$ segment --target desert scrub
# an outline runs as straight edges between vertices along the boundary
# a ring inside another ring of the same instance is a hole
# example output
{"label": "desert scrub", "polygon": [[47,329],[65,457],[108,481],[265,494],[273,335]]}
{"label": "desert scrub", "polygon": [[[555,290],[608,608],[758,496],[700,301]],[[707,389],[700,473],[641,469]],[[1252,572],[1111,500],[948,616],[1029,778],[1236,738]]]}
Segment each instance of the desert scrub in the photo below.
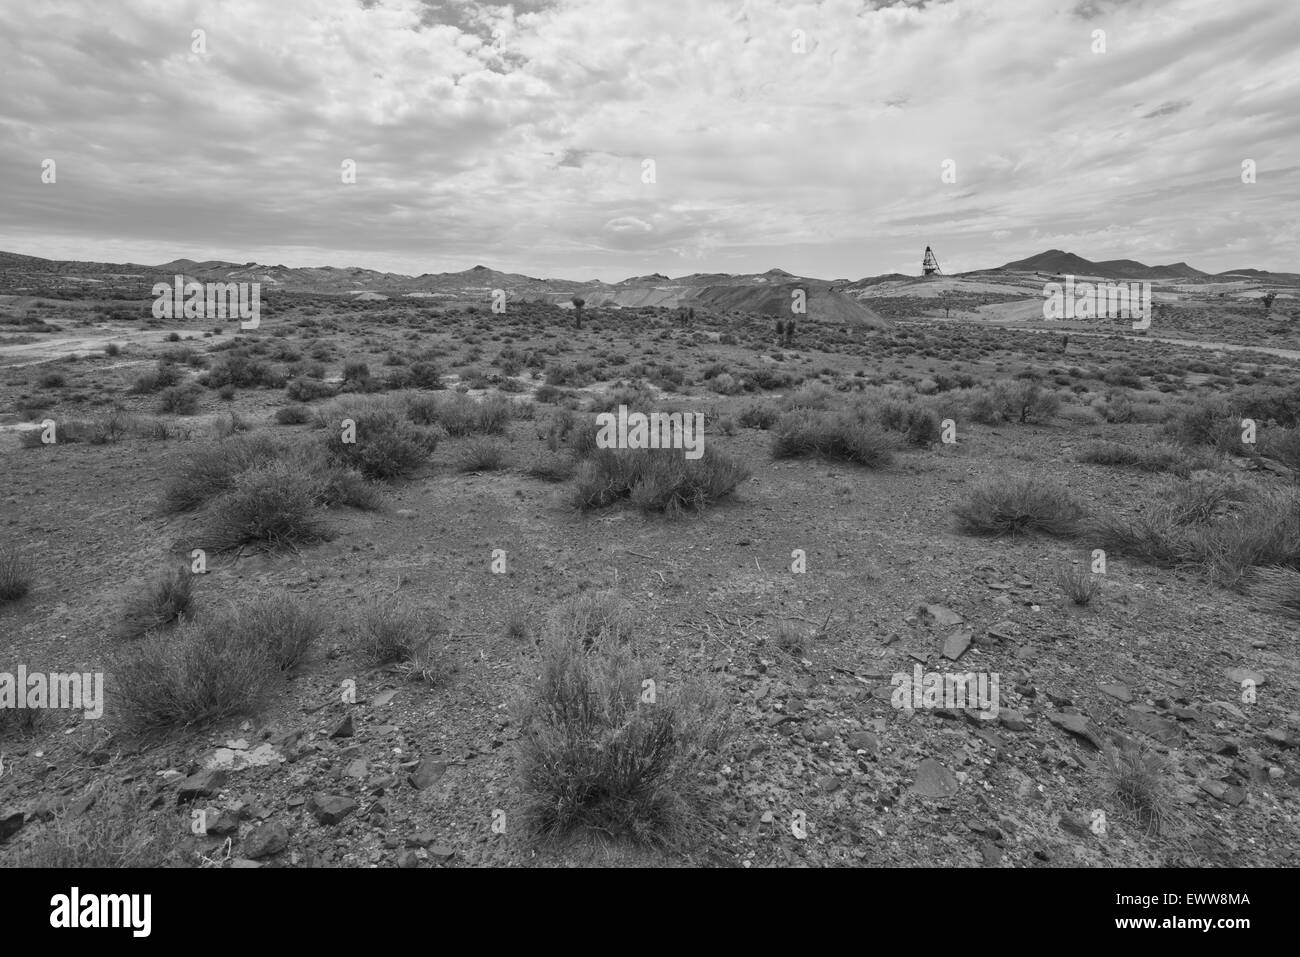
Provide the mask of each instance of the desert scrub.
{"label": "desert scrub", "polygon": [[118,637],[129,639],[138,638],[149,632],[169,627],[191,614],[193,599],[193,576],[187,568],[178,566],[163,573],[136,590],[124,601],[116,633]]}
{"label": "desert scrub", "polygon": [[126,723],[136,729],[186,726],[256,712],[279,679],[263,633],[233,627],[229,616],[220,614],[179,623],[172,632],[151,634],[131,645],[116,666],[117,704]]}
{"label": "desert scrub", "polygon": [[1056,536],[1067,536],[1076,531],[1084,511],[1066,489],[1051,481],[1030,477],[1008,476],[989,481],[976,488],[954,508],[961,529],[968,534],[995,536],[1020,534],[1036,532]]}
{"label": "desert scrub", "polygon": [[1207,450],[1183,447],[1169,443],[1158,443],[1137,447],[1114,441],[1094,441],[1083,447],[1077,455],[1077,460],[1083,463],[1132,467],[1145,472],[1167,472],[1183,478],[1190,476],[1193,471],[1215,468],[1219,458]]}
{"label": "desert scrub", "polygon": [[425,462],[437,446],[437,433],[419,427],[404,419],[395,411],[377,410],[360,412],[349,418],[354,425],[354,435],[341,421],[327,434],[325,445],[331,459],[338,464],[355,469],[368,478],[389,479],[410,475]]}
{"label": "desert scrub", "polygon": [[727,739],[725,714],[714,697],[693,687],[671,695],[660,689],[653,703],[643,700],[643,670],[625,646],[599,644],[588,651],[580,637],[551,633],[543,647],[540,679],[515,706],[520,726],[517,761],[525,827],[538,838],[556,838],[574,830],[599,833],[651,845],[678,845],[690,838],[702,816],[701,775]]}
{"label": "desert scrub", "polygon": [[686,459],[681,450],[617,449],[598,449],[578,463],[572,502],[580,510],[603,508],[627,499],[644,512],[661,512],[675,516],[687,510],[700,510],[728,496],[750,476],[749,471],[732,459],[708,447],[699,459]]}
{"label": "desert scrub", "polygon": [[390,599],[372,600],[360,609],[351,628],[354,647],[368,663],[376,665],[410,661],[448,632],[440,616],[420,608],[403,599],[394,597]]}
{"label": "desert scrub", "polygon": [[232,489],[218,495],[209,508],[202,538],[203,546],[216,551],[226,551],[249,545],[265,548],[292,548],[322,540],[327,537],[321,522],[323,490],[320,477],[304,473],[291,462],[275,461],[240,473],[234,477]]}
{"label": "desert scrub", "polygon": [[65,808],[58,810],[46,824],[27,827],[21,836],[12,842],[2,860],[5,867],[70,869],[75,868],[153,868],[171,865],[186,823],[169,811],[161,812],[162,821],[148,813],[150,796],[133,792],[110,776],[94,783],[82,793],[95,797],[84,812],[76,813]]}
{"label": "desert scrub", "polygon": [[798,410],[782,415],[776,424],[772,452],[775,458],[817,456],[849,462],[869,468],[879,468],[889,465],[900,445],[899,439],[873,422],[865,422],[848,413],[832,413],[807,410]]}
{"label": "desert scrub", "polygon": [[638,631],[637,615],[631,605],[612,590],[586,591],[556,604],[547,615],[548,634],[565,636],[581,642],[586,649],[597,643],[630,644]]}
{"label": "desert scrub", "polygon": [[18,601],[29,593],[34,576],[31,567],[19,551],[13,546],[0,547],[0,604]]}

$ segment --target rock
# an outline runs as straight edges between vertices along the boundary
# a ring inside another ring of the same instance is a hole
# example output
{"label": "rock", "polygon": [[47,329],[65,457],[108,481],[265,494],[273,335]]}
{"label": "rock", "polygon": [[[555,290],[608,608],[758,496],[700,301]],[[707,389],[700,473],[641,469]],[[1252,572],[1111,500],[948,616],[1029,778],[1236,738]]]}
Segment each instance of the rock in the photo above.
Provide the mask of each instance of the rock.
{"label": "rock", "polygon": [[950,797],[958,791],[958,782],[954,775],[937,760],[928,758],[921,761],[911,791],[923,797],[934,798]]}
{"label": "rock", "polygon": [[775,814],[770,810],[763,812],[760,818],[760,823],[767,824],[772,824],[775,820]]}
{"label": "rock", "polygon": [[1162,718],[1131,707],[1126,710],[1126,720],[1137,730],[1170,747],[1177,746],[1182,738],[1182,732],[1176,721]]}
{"label": "rock", "polygon": [[413,869],[419,867],[420,861],[418,854],[412,850],[408,849],[400,852],[397,857],[397,867],[403,869]]}
{"label": "rock", "polygon": [[1003,708],[999,710],[998,720],[1007,730],[1015,732],[1023,732],[1028,731],[1030,727],[1024,718],[1023,714],[1016,710]]}
{"label": "rock", "polygon": [[327,825],[335,825],[359,807],[357,802],[345,796],[319,793],[313,795],[308,808],[320,824]]}
{"label": "rock", "polygon": [[829,743],[834,740],[835,732],[834,726],[828,723],[813,726],[804,730],[804,737],[810,741],[817,743]]}
{"label": "rock", "polygon": [[841,786],[841,782],[839,778],[831,773],[820,777],[818,783],[821,790],[826,793],[832,793],[838,790]]}
{"label": "rock", "polygon": [[248,859],[255,860],[277,853],[287,848],[289,836],[285,826],[277,822],[259,825],[241,841],[241,850]]}
{"label": "rock", "polygon": [[455,850],[449,846],[441,845],[431,845],[428,849],[428,853],[430,857],[436,860],[447,861],[452,859],[455,855]]}
{"label": "rock", "polygon": [[1246,714],[1234,704],[1228,702],[1218,701],[1214,701],[1209,703],[1207,707],[1213,707],[1241,720],[1246,720]]}
{"label": "rock", "polygon": [[1003,641],[1012,640],[1014,637],[1014,623],[1004,620],[996,623],[987,629],[987,634],[995,639]]}
{"label": "rock", "polygon": [[873,755],[878,754],[880,749],[879,741],[876,735],[868,731],[857,731],[848,735],[846,742],[849,748],[855,751],[863,751]]}
{"label": "rock", "polygon": [[1086,741],[1099,752],[1102,748],[1102,740],[1095,727],[1085,716],[1076,713],[1062,712],[1053,712],[1048,714],[1048,719],[1054,724],[1066,731]]}
{"label": "rock", "polygon": [[0,813],[0,844],[5,843],[23,827],[25,819],[24,813],[19,811],[4,813]]}
{"label": "rock", "polygon": [[355,728],[352,714],[349,712],[338,726],[330,733],[329,737],[332,738],[352,737],[355,732]]}
{"label": "rock", "polygon": [[260,868],[263,866],[260,862],[253,860],[241,858],[231,859],[230,866],[233,869],[251,869]]}
{"label": "rock", "polygon": [[301,795],[291,795],[286,802],[289,807],[298,807],[306,803],[306,798]]}
{"label": "rock", "polygon": [[1126,685],[1118,683],[1110,683],[1108,684],[1100,684],[1099,687],[1102,692],[1115,699],[1125,703],[1130,703],[1133,699],[1132,692]]}
{"label": "rock", "polygon": [[368,772],[368,762],[363,758],[357,758],[349,763],[343,771],[344,776],[358,780],[364,780]]}
{"label": "rock", "polygon": [[995,866],[1001,861],[1004,851],[991,841],[986,840],[981,842],[980,847],[980,852],[984,866],[989,867]]}
{"label": "rock", "polygon": [[1236,786],[1231,786],[1219,781],[1207,780],[1200,782],[1200,788],[1217,799],[1234,807],[1238,806],[1244,801],[1246,796],[1244,790]]}
{"label": "rock", "polygon": [[399,689],[391,689],[380,693],[371,700],[371,707],[380,707],[388,705],[396,695]]}
{"label": "rock", "polygon": [[1266,685],[1266,679],[1263,674],[1246,669],[1240,668],[1229,668],[1224,670],[1224,675],[1235,684],[1240,686],[1247,681],[1251,681],[1257,689]]}
{"label": "rock", "polygon": [[207,833],[222,836],[226,836],[236,833],[239,827],[239,820],[236,814],[223,810],[214,815],[209,810],[209,822],[207,826]]}
{"label": "rock", "polygon": [[178,804],[191,802],[200,797],[210,797],[217,793],[224,784],[227,777],[226,771],[221,769],[204,769],[183,780],[178,787],[177,798]]}
{"label": "rock", "polygon": [[919,615],[931,617],[938,627],[953,627],[964,622],[963,616],[946,607],[932,604],[922,604],[918,609]]}
{"label": "rock", "polygon": [[1085,838],[1090,834],[1090,830],[1088,821],[1073,814],[1063,813],[1060,817],[1060,827],[1075,837]]}
{"label": "rock", "polygon": [[1284,748],[1293,748],[1297,746],[1297,740],[1291,736],[1286,729],[1270,729],[1264,733],[1264,738],[1271,743]]}
{"label": "rock", "polygon": [[942,654],[945,658],[954,661],[958,660],[970,646],[973,634],[970,630],[959,630],[951,634],[945,639]]}
{"label": "rock", "polygon": [[445,773],[448,766],[446,762],[427,757],[420,761],[417,766],[408,777],[409,782],[418,790],[426,789],[439,780]]}

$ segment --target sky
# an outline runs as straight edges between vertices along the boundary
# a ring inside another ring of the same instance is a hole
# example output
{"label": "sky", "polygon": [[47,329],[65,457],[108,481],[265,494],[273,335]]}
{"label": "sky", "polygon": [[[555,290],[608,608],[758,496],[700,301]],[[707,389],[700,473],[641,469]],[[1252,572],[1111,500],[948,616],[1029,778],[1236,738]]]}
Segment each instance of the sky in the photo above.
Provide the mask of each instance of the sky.
{"label": "sky", "polygon": [[180,258],[304,266],[356,266],[415,275],[484,266],[538,277],[615,280],[654,273],[786,271],[826,279],[919,272],[924,247],[932,246],[945,273],[993,266],[1057,247],[1093,260],[1132,258],[1154,265],[1182,261],[1209,271],[1248,267],[1300,272],[1300,3],[1295,0],[917,0],[889,3],[842,0],[534,0],[505,4],[452,0],[13,0],[0,6],[0,250],[52,258],[157,264]]}

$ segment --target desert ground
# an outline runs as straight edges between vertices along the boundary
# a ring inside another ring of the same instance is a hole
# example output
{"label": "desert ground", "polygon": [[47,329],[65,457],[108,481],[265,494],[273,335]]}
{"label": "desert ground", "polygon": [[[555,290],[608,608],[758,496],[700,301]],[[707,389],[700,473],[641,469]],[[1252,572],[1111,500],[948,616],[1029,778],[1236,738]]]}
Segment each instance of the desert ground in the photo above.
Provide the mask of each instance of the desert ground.
{"label": "desert ground", "polygon": [[[1295,866],[1300,860],[1296,623],[1300,618],[1300,307],[1285,295],[1269,310],[1240,290],[1164,287],[1147,336],[1116,323],[1050,324],[1025,305],[1024,286],[980,279],[945,287],[898,283],[862,293],[887,326],[845,326],[802,315],[792,339],[766,314],[591,305],[582,316],[547,302],[457,302],[284,293],[265,295],[261,323],[140,319],[148,304],[12,294],[0,304],[0,671],[104,673],[104,712],[0,710],[0,863],[202,867],[389,866]],[[595,448],[593,416],[619,407],[704,414],[706,454]],[[895,677],[921,671],[999,676],[997,716],[969,706],[895,707]]]}

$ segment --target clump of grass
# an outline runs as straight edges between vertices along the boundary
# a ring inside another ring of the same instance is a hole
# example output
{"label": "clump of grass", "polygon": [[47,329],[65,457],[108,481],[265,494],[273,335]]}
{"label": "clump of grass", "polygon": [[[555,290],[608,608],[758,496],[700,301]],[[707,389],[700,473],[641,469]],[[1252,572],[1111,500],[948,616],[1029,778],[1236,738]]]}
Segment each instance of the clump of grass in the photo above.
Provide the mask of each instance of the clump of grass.
{"label": "clump of grass", "polygon": [[508,456],[505,448],[498,442],[487,439],[479,438],[470,440],[459,452],[457,467],[461,472],[483,472],[498,471],[508,467]]}
{"label": "clump of grass", "polygon": [[1156,836],[1166,829],[1172,818],[1172,801],[1162,761],[1159,756],[1131,742],[1126,742],[1122,748],[1108,747],[1105,751],[1105,763],[1112,795],[1126,811],[1133,814],[1149,836]]}
{"label": "clump of grass", "polygon": [[970,534],[995,536],[1020,534],[1036,532],[1056,536],[1065,536],[1076,532],[1084,511],[1066,489],[1051,481],[1030,477],[1000,477],[977,487],[954,509],[962,530]]}
{"label": "clump of grass", "polygon": [[1140,448],[1113,441],[1099,441],[1088,444],[1077,454],[1078,461],[1091,464],[1124,466],[1136,468],[1141,471],[1159,473],[1164,471],[1186,479],[1195,470],[1213,468],[1215,464],[1214,457],[1199,450],[1180,447],[1169,443],[1158,443]]}
{"label": "clump of grass", "polygon": [[775,409],[757,404],[752,404],[745,407],[739,414],[737,418],[739,425],[745,428],[750,428],[762,430],[768,430],[778,421],[779,416]]}
{"label": "clump of grass", "polygon": [[633,641],[638,630],[637,617],[631,605],[612,590],[583,591],[555,605],[549,613],[547,623],[550,634],[562,634],[579,641],[588,649],[595,644],[627,644]]}
{"label": "clump of grass", "polygon": [[236,475],[233,488],[217,497],[209,510],[203,541],[206,546],[218,551],[233,550],[245,544],[264,548],[295,547],[324,539],[326,535],[320,523],[321,502],[323,491],[318,477],[304,474],[291,463],[281,461],[254,468]]}
{"label": "clump of grass", "polygon": [[420,428],[405,420],[392,410],[374,409],[355,413],[349,417],[355,425],[354,436],[337,423],[327,436],[325,447],[331,459],[337,463],[357,470],[368,478],[389,479],[410,475],[433,453],[437,444],[437,433]]}
{"label": "clump of grass", "polygon": [[160,392],[157,410],[161,413],[190,416],[198,413],[203,389],[194,383],[168,387]]}
{"label": "clump of grass", "polygon": [[1251,575],[1247,590],[1250,595],[1258,599],[1263,607],[1277,614],[1294,619],[1300,619],[1300,571],[1283,566],[1270,566],[1256,569]]}
{"label": "clump of grass", "polygon": [[279,424],[293,425],[306,423],[312,419],[311,412],[305,405],[295,404],[281,407],[275,414],[275,421]]}
{"label": "clump of grass", "polygon": [[178,566],[157,577],[127,598],[122,609],[121,621],[117,629],[117,636],[127,639],[138,638],[150,632],[170,627],[191,614],[193,602],[193,576],[187,568]]}
{"label": "clump of grass", "polygon": [[412,661],[426,649],[444,629],[440,618],[399,598],[372,601],[361,609],[352,628],[355,647],[368,662],[375,665]]}
{"label": "clump of grass", "polygon": [[221,614],[197,620],[182,620],[171,633],[152,633],[134,645],[116,668],[119,707],[127,724],[140,729],[183,726],[254,712],[263,702],[277,673],[262,633],[230,627],[230,619]]}
{"label": "clump of grass", "polygon": [[574,476],[577,466],[575,462],[571,456],[557,453],[544,453],[534,460],[526,469],[526,473],[532,477],[555,483],[566,481]]}
{"label": "clump of grass", "polygon": [[239,632],[249,643],[263,648],[276,668],[282,671],[293,671],[303,664],[324,633],[326,625],[325,615],[320,609],[285,592],[256,597],[247,603],[230,606],[219,613],[219,619],[230,630]]}
{"label": "clump of grass", "polygon": [[34,576],[31,566],[17,549],[11,546],[0,549],[0,604],[18,601],[29,593]]}
{"label": "clump of grass", "polygon": [[504,636],[514,642],[522,643],[529,637],[532,631],[529,612],[524,606],[514,606],[509,610],[504,625]]}
{"label": "clump of grass", "polygon": [[267,436],[250,435],[232,437],[195,450],[182,459],[180,466],[164,487],[164,510],[171,513],[184,512],[196,509],[222,493],[232,489],[239,474],[261,464],[268,463],[287,454],[287,446]]}
{"label": "clump of grass", "polygon": [[749,477],[749,471],[734,460],[708,447],[699,459],[688,459],[678,450],[658,450],[598,449],[578,465],[572,501],[575,507],[585,510],[607,507],[623,500],[629,500],[644,512],[664,512],[672,517],[688,510],[698,511],[728,496]]}
{"label": "clump of grass", "polygon": [[163,827],[147,813],[147,803],[110,777],[91,785],[97,796],[88,811],[75,815],[62,810],[31,836],[15,841],[2,866],[20,868],[78,869],[85,868],[155,868],[167,865],[183,831],[183,822],[176,820]]}
{"label": "clump of grass", "polygon": [[814,455],[849,462],[869,468],[879,468],[889,465],[900,444],[899,439],[875,423],[863,421],[847,413],[830,413],[799,409],[782,416],[776,424],[772,455],[777,458],[794,458]]}
{"label": "clump of grass", "polygon": [[556,838],[578,829],[652,845],[676,846],[689,839],[700,816],[702,771],[725,740],[727,730],[723,712],[712,696],[691,688],[671,696],[660,690],[654,703],[642,701],[642,670],[625,647],[601,645],[588,652],[579,637],[553,633],[544,646],[541,676],[531,693],[516,705],[521,729],[517,764],[524,806],[523,817],[529,831],[540,838]]}
{"label": "clump of grass", "polygon": [[1069,563],[1059,567],[1055,574],[1055,580],[1066,596],[1075,606],[1087,607],[1101,591],[1100,579],[1085,566]]}

